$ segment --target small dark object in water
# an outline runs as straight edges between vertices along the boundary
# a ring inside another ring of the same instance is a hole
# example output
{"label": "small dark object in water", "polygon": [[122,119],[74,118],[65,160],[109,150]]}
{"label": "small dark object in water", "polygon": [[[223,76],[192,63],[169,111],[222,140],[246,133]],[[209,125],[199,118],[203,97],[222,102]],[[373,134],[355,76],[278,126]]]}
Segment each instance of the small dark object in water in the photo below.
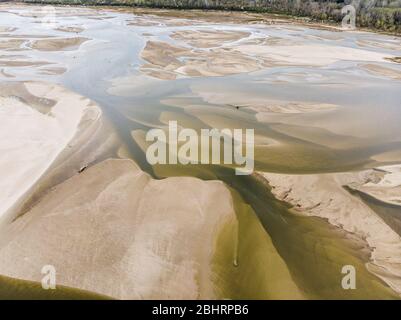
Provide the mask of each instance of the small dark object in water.
{"label": "small dark object in water", "polygon": [[78,173],[82,173],[83,171],[87,169],[88,166],[86,165],[82,167],[81,167],[78,172]]}
{"label": "small dark object in water", "polygon": [[240,106],[233,105],[229,104],[230,107],[233,107],[237,109],[240,109]]}

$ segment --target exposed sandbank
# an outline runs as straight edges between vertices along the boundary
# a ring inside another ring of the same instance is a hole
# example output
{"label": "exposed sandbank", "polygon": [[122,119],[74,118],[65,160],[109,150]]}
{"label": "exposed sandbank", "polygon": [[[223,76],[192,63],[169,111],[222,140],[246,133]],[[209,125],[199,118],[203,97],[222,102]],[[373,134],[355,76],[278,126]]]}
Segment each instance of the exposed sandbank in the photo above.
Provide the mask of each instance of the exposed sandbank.
{"label": "exposed sandbank", "polygon": [[233,92],[229,94],[226,91],[218,92],[214,90],[208,91],[205,87],[193,85],[191,89],[205,101],[211,104],[230,106],[234,108],[245,109],[251,110],[255,112],[255,117],[260,121],[269,121],[269,117],[273,114],[299,114],[323,111],[330,111],[339,108],[339,106],[326,103],[315,103],[304,101],[295,101],[275,100],[269,99],[265,96],[247,95],[246,96],[240,92]]}
{"label": "exposed sandbank", "polygon": [[255,71],[260,69],[257,60],[240,54],[236,52],[225,51],[220,48],[213,49],[206,51],[195,52],[189,48],[172,45],[166,42],[149,40],[140,56],[149,63],[141,66],[140,70],[150,76],[165,80],[171,80],[181,76],[197,77],[204,76],[220,76],[224,75]]}
{"label": "exposed sandbank", "polygon": [[57,31],[60,31],[72,33],[80,33],[85,30],[83,29],[85,28],[78,26],[61,26],[56,28]]}
{"label": "exposed sandbank", "polygon": [[362,47],[377,48],[381,48],[391,50],[400,50],[401,48],[401,42],[399,38],[395,38],[391,40],[385,40],[379,41],[362,39],[357,41],[357,44]]}
{"label": "exposed sandbank", "polygon": [[376,64],[364,64],[360,66],[365,69],[371,73],[382,76],[397,80],[401,80],[401,70],[396,70],[398,69],[391,68]]}
{"label": "exposed sandbank", "polygon": [[328,65],[342,60],[353,61],[369,61],[384,62],[388,56],[387,54],[371,51],[340,46],[332,46],[328,47],[324,45],[311,44],[299,45],[293,45],[289,44],[285,46],[269,46],[247,45],[239,46],[235,49],[245,54],[255,55],[271,61],[276,65],[297,65],[320,66]]}
{"label": "exposed sandbank", "polygon": [[[6,40],[1,40],[0,43],[0,49],[4,49],[8,51],[21,50],[21,45],[26,42],[26,40],[20,39],[8,39]],[[3,37],[3,35],[0,36],[1,37]]]}
{"label": "exposed sandbank", "polygon": [[15,60],[0,60],[0,66],[5,67],[31,67],[48,65],[51,63],[44,61],[33,61]]}
{"label": "exposed sandbank", "polygon": [[380,167],[378,171],[372,171],[369,177],[364,181],[359,183],[355,183],[349,186],[353,189],[361,191],[374,197],[384,202],[392,204],[401,206],[401,165],[393,165],[391,166]]}
{"label": "exposed sandbank", "polygon": [[[373,170],[354,173],[343,173],[308,175],[293,175],[266,173],[262,173],[272,188],[272,192],[277,198],[293,205],[296,213],[309,216],[316,216],[328,219],[330,223],[356,235],[361,239],[367,242],[372,251],[371,256],[371,261],[366,264],[368,269],[383,280],[393,289],[401,295],[401,238],[390,226],[367,205],[343,187],[349,185],[361,185],[368,189],[372,185],[367,182],[378,173]],[[390,180],[397,185],[395,191],[400,197],[399,180],[399,171],[395,178]],[[372,183],[376,191],[384,187],[378,183]]]}
{"label": "exposed sandbank", "polygon": [[36,40],[31,43],[31,48],[34,49],[42,51],[51,51],[72,50],[76,50],[83,43],[89,40],[89,39],[81,37],[77,37],[73,38],[69,38],[51,39],[46,39]]}
{"label": "exposed sandbank", "polygon": [[30,189],[46,171],[56,158],[67,146],[69,142],[74,136],[83,119],[89,114],[96,114],[94,121],[100,116],[100,110],[88,100],[57,85],[32,82],[22,83],[4,84],[0,86],[1,93],[0,102],[0,129],[1,145],[0,169],[2,178],[0,183],[1,189],[0,220],[7,219],[7,211],[11,209],[23,195],[27,193]]}
{"label": "exposed sandbank", "polygon": [[40,71],[41,74],[52,75],[60,75],[66,72],[67,70],[66,68],[62,67],[44,67],[46,68],[41,68]]}
{"label": "exposed sandbank", "polygon": [[222,31],[212,29],[208,30],[190,30],[176,31],[170,34],[171,38],[175,40],[180,44],[172,44],[164,41],[148,40],[140,56],[148,63],[141,66],[140,70],[150,76],[165,80],[172,80],[178,77],[218,76],[251,72],[270,67],[287,66],[327,66],[340,61],[380,62],[393,61],[396,57],[383,53],[338,45],[310,44],[303,44],[275,37],[258,38],[247,32]]}
{"label": "exposed sandbank", "polygon": [[56,187],[28,212],[11,224],[2,235],[1,241],[4,245],[0,250],[0,274],[35,281],[40,280],[40,270],[45,263],[56,266],[59,284],[105,294],[116,298],[153,299],[179,299],[214,298],[214,290],[211,279],[211,261],[217,234],[224,224],[235,217],[230,193],[221,182],[205,182],[192,178],[171,178],[159,181],[152,179],[129,160],[107,160],[88,169]]}
{"label": "exposed sandbank", "polygon": [[176,40],[184,42],[193,47],[200,48],[204,48],[219,47],[224,44],[237,41],[250,36],[251,35],[249,32],[241,31],[226,31],[222,30],[217,32],[216,30],[185,30],[181,31],[176,31],[172,33],[170,37]]}

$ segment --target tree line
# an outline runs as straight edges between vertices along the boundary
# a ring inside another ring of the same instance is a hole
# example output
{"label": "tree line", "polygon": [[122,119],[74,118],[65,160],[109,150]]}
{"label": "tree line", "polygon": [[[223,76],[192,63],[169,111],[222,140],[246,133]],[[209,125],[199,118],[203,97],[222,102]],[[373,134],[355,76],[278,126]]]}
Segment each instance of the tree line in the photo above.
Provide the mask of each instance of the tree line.
{"label": "tree line", "polygon": [[35,3],[97,5],[118,5],[141,6],[188,9],[194,8],[201,9],[216,9],[239,10],[246,10],[260,12],[281,13],[296,16],[302,16],[309,17],[315,20],[326,21],[341,22],[345,16],[342,12],[342,8],[347,5],[351,5],[355,8],[356,18],[356,25],[360,27],[367,27],[392,32],[401,33],[401,0],[292,0],[22,0],[25,2]]}

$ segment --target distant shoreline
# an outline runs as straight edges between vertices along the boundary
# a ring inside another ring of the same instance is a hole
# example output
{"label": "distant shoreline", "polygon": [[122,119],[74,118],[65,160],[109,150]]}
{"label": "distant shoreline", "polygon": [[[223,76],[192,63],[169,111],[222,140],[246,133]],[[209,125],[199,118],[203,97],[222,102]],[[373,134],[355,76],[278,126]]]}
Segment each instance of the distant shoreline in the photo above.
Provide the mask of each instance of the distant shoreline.
{"label": "distant shoreline", "polygon": [[[215,5],[211,4],[207,6],[198,4],[202,0],[196,1],[190,1],[191,5],[186,5],[178,4],[174,5],[175,1],[169,1],[149,0],[85,0],[85,3],[81,0],[32,0],[0,1],[4,3],[11,2],[30,4],[57,5],[69,5],[89,7],[99,6],[102,7],[122,7],[179,10],[199,10],[222,11],[232,11],[264,15],[276,15],[281,18],[285,17],[300,22],[317,25],[340,27],[343,16],[339,13],[341,7],[337,8],[330,14],[325,13],[323,8],[315,12],[308,13],[307,8],[301,11],[290,7],[282,8],[259,6],[260,7],[241,6],[233,3],[236,0],[227,0]],[[375,18],[366,18],[371,16],[370,12],[366,14],[357,13],[357,30],[364,31],[370,31],[397,36],[401,36],[401,26],[398,15],[401,17],[401,8],[392,8],[390,11],[385,8],[375,8],[369,10],[376,10],[374,14]],[[377,12],[380,12],[380,17],[377,18]],[[388,20],[393,20],[393,23],[387,23]],[[208,0],[209,4],[215,2]],[[281,0],[282,3],[287,0]],[[228,5],[225,3],[232,3]],[[336,4],[338,6],[343,4]]]}

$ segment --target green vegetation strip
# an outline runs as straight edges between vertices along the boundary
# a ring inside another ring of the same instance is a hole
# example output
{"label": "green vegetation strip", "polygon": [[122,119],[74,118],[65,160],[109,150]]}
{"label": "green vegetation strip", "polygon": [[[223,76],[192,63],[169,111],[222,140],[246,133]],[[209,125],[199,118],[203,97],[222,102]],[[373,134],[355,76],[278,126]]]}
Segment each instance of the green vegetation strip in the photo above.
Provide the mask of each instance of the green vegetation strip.
{"label": "green vegetation strip", "polygon": [[[25,3],[48,4],[71,5],[86,5],[91,6],[95,5],[114,6],[136,6],[160,8],[189,9],[206,9],[233,10],[287,14],[288,15],[309,17],[315,20],[322,21],[334,21],[340,23],[345,15],[340,11],[346,4],[341,1],[325,1],[321,0],[313,1],[298,1],[288,0],[264,1],[242,0],[184,0],[20,0]],[[383,31],[395,33],[401,33],[401,12],[400,3],[396,0],[391,0],[379,7],[363,7],[363,2],[360,7],[356,8],[356,22],[359,27],[370,28]]]}

